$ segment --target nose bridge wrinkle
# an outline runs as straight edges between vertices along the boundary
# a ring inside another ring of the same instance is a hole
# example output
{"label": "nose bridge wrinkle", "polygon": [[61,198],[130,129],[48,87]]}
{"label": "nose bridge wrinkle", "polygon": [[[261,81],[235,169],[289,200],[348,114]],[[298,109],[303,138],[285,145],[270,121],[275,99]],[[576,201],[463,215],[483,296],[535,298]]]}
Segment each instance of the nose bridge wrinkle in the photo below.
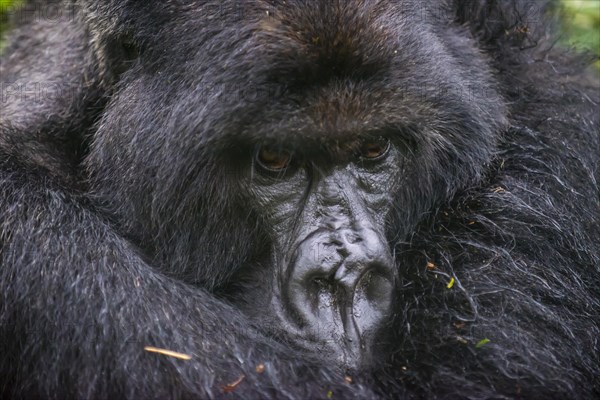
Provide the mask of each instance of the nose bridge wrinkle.
{"label": "nose bridge wrinkle", "polygon": [[365,201],[360,195],[358,187],[355,183],[355,179],[349,172],[342,169],[338,169],[320,183],[320,187],[317,193],[319,206],[321,207],[322,223],[334,230],[339,230],[343,228],[350,228],[352,231],[354,227],[361,219],[368,219]]}

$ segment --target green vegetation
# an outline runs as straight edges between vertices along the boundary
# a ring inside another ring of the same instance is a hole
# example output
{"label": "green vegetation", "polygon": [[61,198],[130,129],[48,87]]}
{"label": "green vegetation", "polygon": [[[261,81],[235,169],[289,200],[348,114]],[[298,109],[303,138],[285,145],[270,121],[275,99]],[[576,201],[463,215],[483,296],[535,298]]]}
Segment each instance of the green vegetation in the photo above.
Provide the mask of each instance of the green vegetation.
{"label": "green vegetation", "polygon": [[[578,50],[588,51],[600,58],[600,0],[563,0],[564,8],[563,16],[564,28],[564,35],[562,43],[566,45],[571,46]],[[600,68],[600,60],[596,60],[596,66]]]}
{"label": "green vegetation", "polygon": [[23,0],[0,0],[0,51],[2,48],[3,43],[2,38],[8,25],[8,21],[10,13],[14,11]]}

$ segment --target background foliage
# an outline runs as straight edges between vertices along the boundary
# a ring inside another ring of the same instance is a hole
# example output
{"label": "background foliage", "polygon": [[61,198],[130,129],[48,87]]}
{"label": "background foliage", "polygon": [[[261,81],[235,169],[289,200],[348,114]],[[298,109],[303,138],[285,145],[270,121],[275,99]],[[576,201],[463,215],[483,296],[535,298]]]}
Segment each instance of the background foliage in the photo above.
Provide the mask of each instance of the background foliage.
{"label": "background foliage", "polygon": [[563,17],[564,25],[564,34],[562,43],[573,47],[578,50],[588,51],[595,55],[597,59],[595,64],[600,70],[600,0],[562,0],[564,7]]}

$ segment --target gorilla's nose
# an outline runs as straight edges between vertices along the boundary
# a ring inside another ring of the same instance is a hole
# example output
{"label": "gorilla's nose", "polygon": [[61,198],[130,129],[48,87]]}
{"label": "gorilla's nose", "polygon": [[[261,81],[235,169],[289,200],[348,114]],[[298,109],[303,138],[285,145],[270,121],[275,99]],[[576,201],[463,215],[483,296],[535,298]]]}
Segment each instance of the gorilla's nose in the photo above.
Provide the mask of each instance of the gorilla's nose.
{"label": "gorilla's nose", "polygon": [[299,246],[293,266],[290,290],[290,303],[306,335],[325,344],[339,356],[345,365],[354,366],[363,363],[371,345],[389,312],[391,306],[394,277],[394,270],[387,244],[373,229],[342,229],[333,232],[327,231],[311,235]]}

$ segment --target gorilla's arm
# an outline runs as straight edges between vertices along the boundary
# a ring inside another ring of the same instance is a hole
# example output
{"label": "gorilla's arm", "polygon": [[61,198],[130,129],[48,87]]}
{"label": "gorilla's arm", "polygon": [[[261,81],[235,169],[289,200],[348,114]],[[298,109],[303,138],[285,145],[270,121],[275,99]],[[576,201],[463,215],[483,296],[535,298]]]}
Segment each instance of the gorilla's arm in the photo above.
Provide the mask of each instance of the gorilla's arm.
{"label": "gorilla's arm", "polygon": [[[1,298],[0,346],[3,381],[13,383],[1,390],[7,397],[15,388],[19,393],[44,394],[50,398],[109,398],[115,395],[136,398],[156,398],[219,395],[221,387],[236,381],[243,375],[245,379],[234,390],[241,396],[273,396],[291,390],[295,395],[322,396],[328,391],[361,393],[363,387],[343,385],[343,376],[334,379],[321,369],[305,367],[283,355],[275,345],[256,333],[239,312],[216,300],[212,295],[157,273],[144,262],[132,245],[114,232],[112,228],[84,206],[81,199],[71,195],[34,172],[25,172],[9,160],[0,163],[0,220],[2,225],[0,255],[3,267],[0,271]],[[191,355],[189,361],[143,351],[146,345],[163,348]],[[304,385],[304,381],[319,382],[320,377],[329,382],[320,393],[317,385]],[[262,373],[255,371],[260,363],[266,367]],[[14,342],[18,338],[18,347],[6,345]]]}
{"label": "gorilla's arm", "polygon": [[[242,321],[231,317],[236,314],[203,293],[158,275],[141,260],[134,248],[69,195],[33,176],[3,163],[0,177],[2,236],[2,266],[0,281],[3,288],[1,344],[6,344],[19,337],[21,346],[17,348],[2,348],[2,372],[13,371],[12,381],[16,386],[31,385],[32,393],[47,392],[49,396],[74,394],[78,397],[104,397],[112,393],[127,393],[134,397],[173,396],[171,382],[176,379],[191,393],[203,393],[211,387],[209,369],[218,375],[224,364],[232,363],[236,354],[243,358],[248,342],[235,332],[241,331]],[[189,362],[144,352],[143,347],[148,345],[181,351],[194,357]],[[153,384],[143,389],[138,385],[129,392],[126,382],[139,382],[146,380]],[[209,365],[203,365],[195,360],[207,360],[207,354],[214,354]],[[17,360],[21,368],[15,371],[9,366]]]}

